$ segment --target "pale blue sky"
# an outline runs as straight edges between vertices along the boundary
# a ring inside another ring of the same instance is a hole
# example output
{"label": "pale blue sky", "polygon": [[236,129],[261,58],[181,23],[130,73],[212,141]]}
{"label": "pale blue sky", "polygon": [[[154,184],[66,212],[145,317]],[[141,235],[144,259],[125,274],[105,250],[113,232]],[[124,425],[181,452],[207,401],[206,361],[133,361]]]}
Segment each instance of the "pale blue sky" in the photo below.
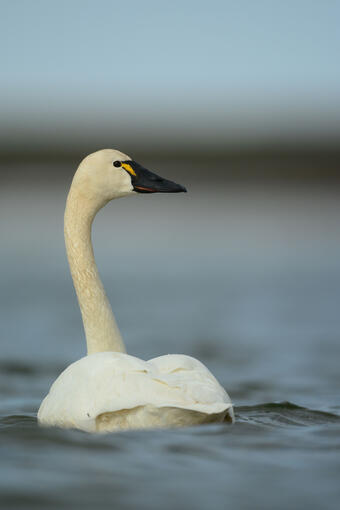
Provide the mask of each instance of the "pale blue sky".
{"label": "pale blue sky", "polygon": [[[212,1],[94,0],[1,0],[0,43],[2,76],[0,87],[8,133],[30,129],[39,131],[39,126],[44,126],[47,133],[51,122],[60,128],[71,123],[74,130],[91,121],[98,128],[106,129],[114,118],[127,120],[121,130],[130,130],[129,119],[134,118],[134,126],[153,126],[155,131],[168,127],[176,130],[179,117],[183,129],[197,132],[225,130],[231,132],[253,134],[270,131],[276,123],[288,132],[294,125],[298,131],[319,129],[330,132],[340,126],[340,2],[336,0],[257,0]],[[228,124],[227,119],[233,119],[234,130]],[[318,120],[320,127],[313,125]]]}

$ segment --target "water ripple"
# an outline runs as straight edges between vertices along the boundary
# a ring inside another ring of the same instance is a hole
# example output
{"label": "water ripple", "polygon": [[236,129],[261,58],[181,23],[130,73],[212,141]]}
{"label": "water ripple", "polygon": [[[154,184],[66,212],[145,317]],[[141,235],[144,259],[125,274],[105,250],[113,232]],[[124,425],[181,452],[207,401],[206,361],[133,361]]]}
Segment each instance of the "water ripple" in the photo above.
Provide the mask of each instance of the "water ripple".
{"label": "water ripple", "polygon": [[282,402],[274,403],[267,403],[251,406],[241,406],[236,408],[236,419],[241,422],[283,427],[288,426],[306,426],[331,423],[340,423],[340,416],[330,413],[318,410],[312,410],[295,404],[290,402]]}

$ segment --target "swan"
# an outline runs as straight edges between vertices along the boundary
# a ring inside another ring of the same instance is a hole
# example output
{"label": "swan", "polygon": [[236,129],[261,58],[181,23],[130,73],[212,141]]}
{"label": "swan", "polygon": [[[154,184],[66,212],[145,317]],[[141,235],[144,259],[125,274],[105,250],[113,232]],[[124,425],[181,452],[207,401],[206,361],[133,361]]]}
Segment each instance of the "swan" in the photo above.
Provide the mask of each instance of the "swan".
{"label": "swan", "polygon": [[146,169],[118,150],[103,149],[89,155],[81,162],[74,176],[67,199],[64,221],[64,234],[68,261],[82,316],[87,345],[87,355],[66,368],[52,385],[49,392],[42,402],[38,412],[38,423],[44,426],[55,426],[65,428],[74,428],[89,432],[107,432],[125,429],[133,429],[188,426],[212,422],[234,421],[233,407],[229,396],[208,369],[199,361],[187,355],[166,355],[145,361],[126,353],[125,347],[96,267],[91,239],[91,227],[96,213],[112,199],[142,193],[166,192],[171,193],[186,192],[183,186],[162,178]]}

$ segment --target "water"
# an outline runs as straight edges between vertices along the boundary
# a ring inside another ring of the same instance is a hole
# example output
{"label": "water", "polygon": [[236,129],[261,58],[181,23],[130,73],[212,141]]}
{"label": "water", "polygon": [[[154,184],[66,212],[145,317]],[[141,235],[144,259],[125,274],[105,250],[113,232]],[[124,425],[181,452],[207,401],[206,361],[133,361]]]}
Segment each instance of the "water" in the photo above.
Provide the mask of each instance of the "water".
{"label": "water", "polygon": [[11,220],[3,225],[1,253],[2,269],[1,277],[0,440],[1,455],[0,499],[3,509],[57,508],[178,509],[234,508],[241,509],[334,509],[339,507],[340,445],[339,358],[340,354],[339,329],[340,272],[339,197],[336,190],[232,188],[202,190],[201,185],[191,190],[191,196],[120,201],[101,214],[95,226],[96,253],[103,277],[130,353],[145,358],[178,351],[200,358],[218,378],[235,402],[236,425],[222,424],[175,430],[135,431],[95,436],[78,431],[39,428],[35,414],[47,389],[63,368],[84,354],[82,330],[63,251],[61,223],[65,189],[8,189],[1,202]]}

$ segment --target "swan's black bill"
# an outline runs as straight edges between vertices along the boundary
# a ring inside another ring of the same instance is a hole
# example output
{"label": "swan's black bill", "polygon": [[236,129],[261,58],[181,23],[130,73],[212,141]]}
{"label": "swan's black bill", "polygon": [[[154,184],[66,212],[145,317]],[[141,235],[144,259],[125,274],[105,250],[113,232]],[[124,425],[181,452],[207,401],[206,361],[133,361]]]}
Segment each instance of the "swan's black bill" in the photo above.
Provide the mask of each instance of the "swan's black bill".
{"label": "swan's black bill", "polygon": [[129,160],[122,162],[122,166],[131,176],[131,181],[135,191],[139,193],[153,193],[157,192],[166,193],[170,193],[187,192],[186,188],[179,184],[162,178],[146,169],[134,161]]}

